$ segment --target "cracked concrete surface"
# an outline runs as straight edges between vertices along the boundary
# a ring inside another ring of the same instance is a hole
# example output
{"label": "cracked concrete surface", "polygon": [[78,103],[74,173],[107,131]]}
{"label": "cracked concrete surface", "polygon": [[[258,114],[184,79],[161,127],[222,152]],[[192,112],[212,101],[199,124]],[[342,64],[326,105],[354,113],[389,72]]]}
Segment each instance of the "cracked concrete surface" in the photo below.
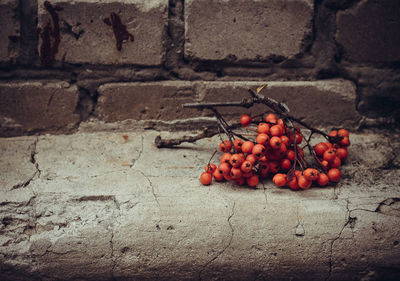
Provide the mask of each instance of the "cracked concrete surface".
{"label": "cracked concrete surface", "polygon": [[[383,133],[353,133],[349,159],[343,169],[344,177],[338,185],[298,192],[277,188],[269,181],[265,181],[256,189],[237,187],[229,183],[215,183],[206,187],[199,184],[199,175],[215,149],[218,138],[206,139],[174,149],[157,149],[152,142],[159,133],[154,131],[137,132],[81,132],[71,135],[8,138],[0,140],[0,280],[282,280],[400,280],[400,168],[395,165],[400,139]],[[176,137],[179,133],[161,132],[163,136]]]}

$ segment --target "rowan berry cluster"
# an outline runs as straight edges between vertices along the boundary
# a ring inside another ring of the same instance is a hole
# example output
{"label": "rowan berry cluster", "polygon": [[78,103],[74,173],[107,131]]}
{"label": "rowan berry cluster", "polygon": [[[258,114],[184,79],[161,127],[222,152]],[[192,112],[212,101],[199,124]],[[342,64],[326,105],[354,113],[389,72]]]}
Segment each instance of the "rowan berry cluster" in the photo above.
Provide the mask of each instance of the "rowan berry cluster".
{"label": "rowan berry cluster", "polygon": [[[218,166],[211,163],[207,164],[204,172],[200,175],[200,180],[203,185],[210,185],[213,178],[217,181],[233,181],[238,185],[247,185],[253,188],[259,184],[260,179],[271,178],[275,185],[281,187],[288,186],[291,190],[308,189],[313,185],[318,186],[326,186],[329,182],[336,183],[340,180],[341,174],[339,168],[348,156],[347,148],[350,144],[349,133],[346,129],[334,130],[327,136],[327,142],[321,142],[312,147],[310,143],[311,135],[307,140],[299,127],[295,126],[289,126],[284,120],[273,113],[270,113],[255,122],[249,115],[243,114],[240,119],[241,126],[252,132],[252,139],[246,138],[232,138],[222,141],[219,145],[219,150],[223,153]],[[314,164],[310,165],[305,158],[303,148],[308,148]],[[307,143],[302,146],[303,140]]]}

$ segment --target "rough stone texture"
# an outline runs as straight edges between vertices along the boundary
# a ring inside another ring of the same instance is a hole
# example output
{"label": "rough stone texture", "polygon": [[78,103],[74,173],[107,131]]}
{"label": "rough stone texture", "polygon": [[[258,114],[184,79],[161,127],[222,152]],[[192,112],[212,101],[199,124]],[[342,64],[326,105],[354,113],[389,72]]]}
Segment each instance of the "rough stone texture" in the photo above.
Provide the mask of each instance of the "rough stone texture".
{"label": "rough stone texture", "polygon": [[75,111],[79,98],[79,92],[77,86],[71,86],[69,83],[60,81],[43,82],[37,81],[32,81],[28,82],[0,83],[0,135],[12,135],[45,130],[48,131],[55,131],[74,126],[80,119],[79,115]]}
{"label": "rough stone texture", "polygon": [[[355,107],[356,98],[355,85],[349,81],[339,79],[335,80],[305,81],[295,81],[281,82],[277,81],[255,82],[246,81],[234,82],[203,82],[204,89],[200,95],[201,102],[206,102],[235,100],[239,101],[244,97],[248,97],[247,90],[249,88],[255,89],[262,84],[267,84],[261,94],[287,104],[291,111],[290,114],[304,121],[313,126],[339,126],[352,128],[357,127],[360,116]],[[225,116],[237,120],[244,109],[224,109],[220,112]],[[254,115],[268,111],[265,106],[258,105],[254,108],[246,111]]]}
{"label": "rough stone texture", "polygon": [[136,83],[114,83],[101,86],[98,91],[99,95],[98,102],[96,110],[100,118],[108,122],[113,122],[128,119],[143,120],[143,119],[166,120],[170,120],[194,117],[198,113],[187,109],[183,109],[181,105],[195,100],[196,93],[191,82],[186,82],[168,81],[166,82]]}
{"label": "rough stone texture", "polygon": [[34,156],[33,152],[36,146],[36,141],[22,137],[19,137],[11,139],[0,139],[0,170],[1,178],[0,187],[2,191],[6,190],[7,191],[27,186],[36,175],[38,171],[37,170],[34,163]]}
{"label": "rough stone texture", "polygon": [[[72,63],[107,64],[124,64],[157,65],[162,63],[164,55],[164,34],[167,22],[168,10],[168,0],[149,0],[100,1],[89,0],[75,1],[56,0],[51,2],[58,17],[60,43],[54,60]],[[52,20],[50,14],[43,4],[47,1],[38,0],[39,28],[43,30],[47,23]],[[49,52],[41,49],[45,43],[42,38],[39,43],[39,49],[41,57],[52,56]],[[126,35],[121,41],[120,50],[118,50],[115,34]],[[128,32],[133,36],[133,42],[129,36]],[[106,24],[107,20],[113,26]]]}
{"label": "rough stone texture", "polygon": [[[389,141],[397,146],[400,142],[396,133],[385,138],[385,133],[369,134],[352,134],[349,159],[343,169],[344,177],[338,185],[298,192],[277,188],[268,179],[254,189],[236,187],[229,183],[215,183],[207,187],[201,186],[198,177],[220,138],[206,139],[174,149],[156,149],[152,143],[158,131],[124,133],[81,133],[65,136],[26,137],[0,140],[1,151],[19,150],[14,154],[20,161],[1,155],[1,166],[9,168],[7,178],[23,178],[31,174],[34,165],[38,174],[25,186],[10,188],[14,183],[10,182],[0,192],[0,280],[9,280],[207,280],[398,280],[400,264],[399,230],[400,171],[396,167],[381,169],[382,163],[370,159],[383,159],[382,152],[370,148],[372,143],[385,146]],[[161,132],[163,137],[176,137],[177,133]],[[387,150],[394,154],[395,150],[387,145]]]}
{"label": "rough stone texture", "polygon": [[[247,88],[255,89],[266,82],[268,86],[263,90],[262,94],[286,103],[291,110],[291,114],[306,121],[311,125],[320,126],[342,126],[350,128],[357,127],[360,116],[357,112],[355,105],[356,99],[355,86],[349,81],[337,79],[339,80],[308,81],[290,82],[267,81],[263,82],[248,81],[232,82],[211,82],[203,81],[189,82],[175,81],[140,83],[119,83],[105,84],[99,88],[99,97],[97,107],[98,116],[109,123],[126,119],[144,120],[151,119],[159,122],[163,120],[187,119],[192,123],[192,118],[202,116],[214,116],[208,109],[202,112],[195,109],[182,109],[181,104],[197,101],[202,102],[216,102],[241,101],[243,97],[248,97]],[[258,105],[251,109],[239,108],[222,108],[220,111],[227,120],[238,121],[238,116],[245,112],[255,115],[269,110],[264,106]]]}
{"label": "rough stone texture", "polygon": [[18,55],[20,35],[20,27],[18,11],[18,0],[1,0],[0,3],[0,58],[0,62],[8,62],[12,61],[16,59]]}
{"label": "rough stone texture", "polygon": [[400,60],[400,2],[396,0],[363,0],[353,7],[347,10],[338,12],[337,19],[337,31],[336,38],[339,44],[343,45],[345,58],[358,62],[391,62]]}
{"label": "rough stone texture", "polygon": [[278,56],[291,57],[301,53],[304,41],[312,31],[313,7],[313,1],[305,0],[284,1],[278,0],[269,0],[253,1],[241,0],[229,1],[191,0],[185,2],[185,56],[192,59],[213,60],[229,59],[234,60],[258,60],[267,58],[271,56]]}

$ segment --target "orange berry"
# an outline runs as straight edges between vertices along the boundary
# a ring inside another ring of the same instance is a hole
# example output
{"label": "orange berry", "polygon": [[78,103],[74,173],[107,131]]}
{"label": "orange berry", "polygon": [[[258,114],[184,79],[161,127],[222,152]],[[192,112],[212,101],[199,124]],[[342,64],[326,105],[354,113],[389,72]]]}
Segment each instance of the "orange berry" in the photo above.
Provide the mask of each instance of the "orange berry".
{"label": "orange berry", "polygon": [[203,172],[200,177],[200,182],[204,185],[209,185],[212,181],[212,175],[210,173],[204,172]]}
{"label": "orange berry", "polygon": [[242,145],[242,152],[244,153],[248,153],[248,154],[252,153],[252,150],[254,146],[254,143],[250,141],[245,141]]}
{"label": "orange berry", "polygon": [[264,146],[260,144],[256,144],[256,146],[255,144],[252,150],[252,154],[253,154],[257,157],[259,158],[264,154],[266,150]]}
{"label": "orange berry", "polygon": [[218,168],[214,171],[213,176],[216,179],[214,180],[221,181],[224,179],[223,172],[223,171]]}
{"label": "orange berry", "polygon": [[297,177],[293,176],[292,179],[288,180],[287,184],[290,189],[293,190],[298,190],[299,188],[298,184]]}
{"label": "orange berry", "polygon": [[255,162],[256,164],[257,158],[255,155],[251,154],[249,154],[248,156],[247,154],[246,161],[252,162],[251,163],[254,167]]}
{"label": "orange berry", "polygon": [[268,134],[270,130],[270,126],[268,124],[264,123],[261,123],[259,124],[257,129],[259,133],[263,133]]}
{"label": "orange berry", "polygon": [[328,176],[330,181],[335,182],[339,182],[341,175],[340,171],[338,170],[340,169],[335,168],[331,168],[328,172]]}
{"label": "orange berry", "polygon": [[253,164],[249,161],[247,160],[243,162],[241,166],[241,169],[243,173],[247,173],[251,171],[253,167]]}
{"label": "orange berry", "polygon": [[225,153],[221,156],[220,163],[229,163],[232,156],[230,153]]}
{"label": "orange berry", "polygon": [[294,161],[295,157],[295,152],[292,150],[287,150],[286,153],[286,158],[290,160],[290,161]]}
{"label": "orange berry", "polygon": [[256,142],[259,144],[261,144],[265,146],[269,140],[269,136],[268,135],[264,133],[261,133],[257,135]]}
{"label": "orange berry", "polygon": [[283,135],[279,138],[281,139],[281,143],[285,144],[288,148],[289,145],[289,141],[290,141],[288,137],[285,135]]}
{"label": "orange berry", "polygon": [[268,172],[270,167],[269,163],[265,162],[261,163],[259,165],[259,171],[266,171]]}
{"label": "orange berry", "polygon": [[344,147],[346,147],[350,145],[350,141],[349,137],[342,137],[344,138],[340,141],[340,145]]}
{"label": "orange berry", "polygon": [[272,161],[270,162],[269,163],[269,171],[274,174],[278,173],[278,172],[280,168],[280,162],[276,161]]}
{"label": "orange berry", "polygon": [[223,152],[229,152],[231,149],[232,145],[230,141],[224,141],[222,142],[221,142],[219,146],[219,150]]}
{"label": "orange berry", "polygon": [[224,174],[224,179],[228,181],[232,180],[232,178],[230,174],[231,173],[227,174]]}
{"label": "orange berry", "polygon": [[241,147],[244,141],[239,139],[235,139],[233,142],[235,148],[237,152],[241,152],[241,150],[242,152]]}
{"label": "orange berry", "polygon": [[283,132],[283,130],[282,126],[279,125],[275,125],[271,127],[269,132],[272,136],[276,136],[278,137],[282,136]]}
{"label": "orange berry", "polygon": [[330,163],[330,167],[333,168],[339,168],[341,166],[341,162],[340,158],[336,156],[332,162]]}
{"label": "orange berry", "polygon": [[237,179],[234,179],[235,184],[241,186],[245,185],[246,181],[245,178],[241,177]]}
{"label": "orange berry", "polygon": [[247,178],[249,178],[255,174],[251,171],[247,173],[242,173],[242,177]]}
{"label": "orange berry", "polygon": [[303,173],[306,178],[311,181],[314,181],[318,179],[319,174],[318,170],[317,170],[313,168],[307,168]]}
{"label": "orange berry", "polygon": [[256,175],[254,175],[252,176],[248,178],[247,177],[246,183],[247,181],[248,186],[253,187],[257,186],[259,182],[259,177]]}
{"label": "orange berry", "polygon": [[343,161],[346,160],[347,156],[348,156],[348,152],[346,148],[338,148],[336,152],[337,156]]}
{"label": "orange berry", "polygon": [[242,177],[242,173],[240,168],[233,167],[230,172],[230,175],[232,179],[237,179],[241,177]]}
{"label": "orange berry", "polygon": [[243,161],[244,161],[243,157],[239,154],[233,154],[229,161],[229,162],[231,165],[231,166],[236,168],[240,167]]}
{"label": "orange berry", "polygon": [[323,157],[323,159],[329,162],[333,161],[336,156],[336,153],[334,149],[328,149],[328,150],[324,152]]}
{"label": "orange berry", "polygon": [[317,181],[318,185],[322,187],[322,186],[326,186],[329,181],[329,177],[324,173],[320,173],[318,178]]}
{"label": "orange berry", "polygon": [[271,147],[271,148],[275,149],[279,149],[281,145],[281,141],[279,137],[275,136],[273,136],[272,138],[271,136],[269,143]]}
{"label": "orange berry", "polygon": [[314,150],[316,154],[318,157],[322,157],[325,151],[329,149],[327,145],[325,143],[321,142],[319,143],[314,146]]}
{"label": "orange berry", "polygon": [[329,134],[329,136],[333,137],[337,137],[338,135],[338,131],[336,130],[332,130]]}
{"label": "orange berry", "polygon": [[297,178],[301,176],[303,176],[303,175],[302,171],[296,170],[295,171],[295,175]]}
{"label": "orange berry", "polygon": [[344,137],[349,137],[349,131],[345,129],[341,129],[337,131],[337,136]]}
{"label": "orange berry", "polygon": [[229,174],[231,169],[230,165],[228,163],[224,162],[225,163],[221,163],[218,168],[218,169],[222,171],[224,175]]}
{"label": "orange berry", "polygon": [[243,127],[247,126],[251,123],[252,119],[249,115],[245,114],[243,114],[240,119],[240,122]]}
{"label": "orange berry", "polygon": [[312,181],[308,180],[305,176],[302,175],[298,177],[298,186],[303,189],[307,189],[311,187]]}
{"label": "orange berry", "polygon": [[274,113],[270,113],[266,115],[265,120],[267,122],[275,124],[277,123],[277,117]]}
{"label": "orange berry", "polygon": [[257,160],[260,162],[267,162],[268,160],[269,159],[265,156],[267,155],[263,155]]}
{"label": "orange berry", "polygon": [[215,166],[217,165],[210,163],[212,164],[208,164],[205,168],[205,171],[208,173],[213,174],[217,167]]}
{"label": "orange berry", "polygon": [[290,169],[291,165],[291,164],[290,160],[285,158],[286,159],[281,160],[280,165],[282,170],[286,170]]}
{"label": "orange berry", "polygon": [[278,186],[281,187],[285,186],[287,182],[287,178],[286,174],[278,173],[276,174],[275,174],[273,178],[273,182]]}
{"label": "orange berry", "polygon": [[326,170],[329,166],[329,162],[325,160],[323,160],[322,159],[321,164]]}

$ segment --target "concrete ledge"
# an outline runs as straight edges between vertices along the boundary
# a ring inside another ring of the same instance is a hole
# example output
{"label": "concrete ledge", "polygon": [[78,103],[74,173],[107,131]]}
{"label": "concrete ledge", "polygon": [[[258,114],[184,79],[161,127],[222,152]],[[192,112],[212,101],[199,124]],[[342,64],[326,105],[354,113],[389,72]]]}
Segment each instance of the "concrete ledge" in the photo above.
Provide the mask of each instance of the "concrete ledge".
{"label": "concrete ledge", "polygon": [[[344,177],[338,185],[298,192],[277,188],[268,180],[254,189],[240,188],[227,183],[215,183],[207,187],[201,186],[198,178],[218,142],[218,137],[203,140],[174,149],[158,149],[152,144],[159,131],[125,133],[82,133],[66,136],[48,136],[0,139],[0,150],[5,152],[0,159],[0,280],[7,280],[268,280],[347,280],[351,279],[398,280],[400,265],[399,230],[400,170],[392,165],[400,142],[397,134],[353,134],[349,159],[343,169]],[[178,133],[160,132],[165,137],[176,137]]]}

